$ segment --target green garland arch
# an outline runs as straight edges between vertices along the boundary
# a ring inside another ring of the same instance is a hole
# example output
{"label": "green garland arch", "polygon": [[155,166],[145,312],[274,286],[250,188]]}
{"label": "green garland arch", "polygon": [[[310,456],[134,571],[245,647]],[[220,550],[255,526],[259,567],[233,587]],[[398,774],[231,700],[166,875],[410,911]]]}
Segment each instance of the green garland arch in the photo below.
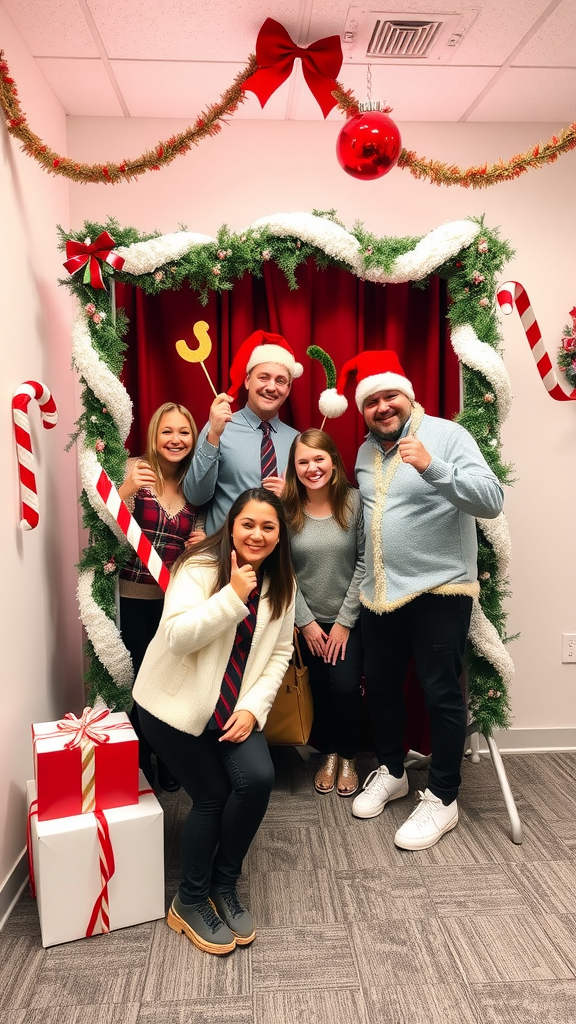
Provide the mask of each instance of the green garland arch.
{"label": "green garland arch", "polygon": [[[295,268],[311,258],[319,268],[332,265],[381,283],[409,280],[424,288],[431,272],[445,277],[451,302],[449,316],[453,344],[461,361],[463,374],[463,408],[457,419],[475,438],[492,469],[503,483],[510,483],[510,468],[501,459],[500,422],[506,415],[511,397],[510,386],[501,358],[496,298],[497,276],[513,254],[509,244],[477,218],[441,226],[422,238],[379,237],[357,224],[348,232],[332,211],[314,211],[310,214],[287,214],[261,219],[240,235],[222,226],[215,238],[179,232],[169,235],[144,235],[111,219],[105,224],[86,222],[80,230],[69,235],[59,228],[61,249],[68,240],[86,241],[107,230],[115,241],[114,252],[127,258],[121,272],[103,262],[103,279],[110,289],[112,279],[129,282],[154,295],[187,282],[205,303],[210,292],[230,289],[244,273],[261,276],[264,262],[273,261],[284,273],[291,288],[296,288]],[[131,663],[115,626],[115,592],[118,571],[126,558],[126,546],[89,481],[98,461],[117,485],[121,483],[127,454],[124,445],[131,419],[131,402],[118,379],[123,364],[127,323],[123,310],[113,315],[109,292],[94,288],[79,274],[61,281],[78,299],[78,312],[73,331],[73,362],[81,378],[83,410],[70,444],[77,442],[84,488],[80,500],[90,539],[79,564],[79,596],[81,615],[88,637],[86,651],[89,661],[87,679],[90,701],[99,696],[118,709],[130,708]],[[506,615],[508,540],[505,520],[479,523],[479,575],[481,587],[468,656],[469,704],[471,717],[485,736],[510,725],[508,686],[514,670],[506,646]]]}

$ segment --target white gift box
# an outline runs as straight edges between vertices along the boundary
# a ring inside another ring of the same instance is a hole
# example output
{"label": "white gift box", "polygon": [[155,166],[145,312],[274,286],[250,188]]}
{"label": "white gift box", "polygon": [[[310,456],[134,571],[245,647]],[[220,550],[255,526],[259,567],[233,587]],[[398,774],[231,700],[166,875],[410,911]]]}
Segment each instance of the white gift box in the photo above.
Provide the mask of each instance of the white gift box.
{"label": "white gift box", "polygon": [[[35,813],[30,814],[30,805],[36,798],[36,786],[33,780],[26,783],[34,875],[43,946],[47,947],[85,937],[94,907],[102,890],[100,867],[100,848],[95,814],[89,813],[41,821]],[[102,811],[107,821],[116,869],[108,882],[108,898],[110,931],[165,917],[163,835],[163,811],[154,794],[147,792],[140,796],[137,804]],[[140,790],[150,789],[140,773]],[[102,931],[99,923],[95,931]]]}

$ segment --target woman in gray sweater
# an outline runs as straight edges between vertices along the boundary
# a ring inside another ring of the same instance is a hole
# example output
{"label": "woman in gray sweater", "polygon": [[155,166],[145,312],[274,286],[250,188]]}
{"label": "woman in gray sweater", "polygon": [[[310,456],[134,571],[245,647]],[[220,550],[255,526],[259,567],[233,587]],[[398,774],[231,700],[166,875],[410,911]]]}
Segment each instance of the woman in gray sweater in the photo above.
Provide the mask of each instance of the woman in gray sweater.
{"label": "woman in gray sweater", "polygon": [[364,573],[364,538],[362,512],[358,491],[349,484],[338,449],[330,435],[320,430],[310,429],[294,438],[289,455],[283,498],[290,530],[292,556],[298,584],[295,621],[304,638],[303,657],[309,668],[314,704],[314,728],[323,756],[322,764],[315,777],[315,789],[321,793],[329,793],[336,786],[339,796],[351,796],[358,787],[355,759],[361,704],[362,651],[358,621],[360,610],[359,589]]}

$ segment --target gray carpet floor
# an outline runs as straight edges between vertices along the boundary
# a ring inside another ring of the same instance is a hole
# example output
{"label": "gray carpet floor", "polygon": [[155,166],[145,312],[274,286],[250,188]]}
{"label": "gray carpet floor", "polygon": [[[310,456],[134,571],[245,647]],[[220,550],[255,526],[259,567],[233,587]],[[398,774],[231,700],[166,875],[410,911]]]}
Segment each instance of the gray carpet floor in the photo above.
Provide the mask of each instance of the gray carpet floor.
{"label": "gray carpet floor", "polygon": [[[275,749],[276,784],[267,815],[248,856],[238,890],[252,909],[258,932],[255,943],[221,959],[200,952],[162,920],[43,950],[36,906],[28,894],[21,898],[0,936],[0,1024],[576,1024],[576,753],[510,755],[503,758],[525,832],[522,846],[511,843],[508,818],[490,760],[485,755],[477,765],[464,761],[459,826],[430,850],[412,854],[394,848],[393,833],[413,807],[415,791],[426,785],[426,772],[410,770],[411,796],[393,803],[376,819],[361,821],[351,818],[350,800],[314,793],[312,782],[319,758],[304,760],[295,749]],[[189,801],[180,793],[160,796],[165,812],[167,905],[179,880],[179,832]],[[363,776],[376,764],[367,756],[360,761]]]}

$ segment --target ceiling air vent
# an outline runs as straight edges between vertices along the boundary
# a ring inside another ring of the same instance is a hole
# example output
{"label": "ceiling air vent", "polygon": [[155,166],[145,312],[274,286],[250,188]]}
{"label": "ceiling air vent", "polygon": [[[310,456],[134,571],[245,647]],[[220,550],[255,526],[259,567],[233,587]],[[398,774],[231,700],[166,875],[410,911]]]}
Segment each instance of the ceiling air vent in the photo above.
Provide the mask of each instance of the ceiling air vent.
{"label": "ceiling air vent", "polygon": [[446,62],[452,58],[463,36],[474,20],[478,12],[475,10],[453,15],[411,12],[407,13],[385,12],[350,7],[342,39],[345,61],[352,62],[380,61],[394,63],[411,63],[432,64]]}

